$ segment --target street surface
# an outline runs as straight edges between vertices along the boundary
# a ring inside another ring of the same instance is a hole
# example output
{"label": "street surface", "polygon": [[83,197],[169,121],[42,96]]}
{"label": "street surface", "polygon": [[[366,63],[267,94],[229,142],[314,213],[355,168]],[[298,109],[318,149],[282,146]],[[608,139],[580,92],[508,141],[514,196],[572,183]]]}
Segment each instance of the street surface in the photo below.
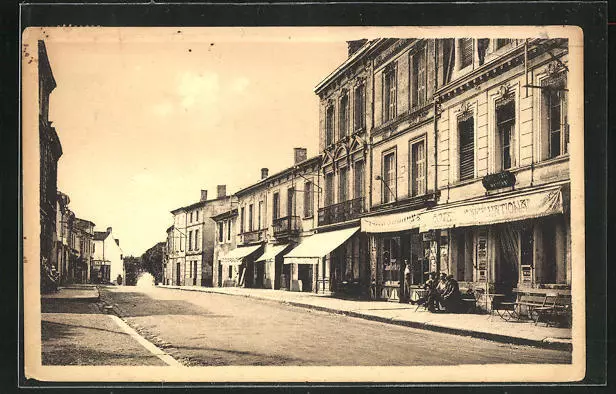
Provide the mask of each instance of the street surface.
{"label": "street surface", "polygon": [[[332,366],[444,365],[514,363],[571,363],[571,352],[506,344],[479,339],[404,327],[296,307],[275,302],[227,295],[159,288],[117,287],[101,287],[101,298],[117,306],[122,318],[139,333],[183,364],[190,366],[254,365],[299,366],[317,365]],[[131,358],[136,350],[128,347],[124,357]],[[160,361],[154,357],[153,362]]]}

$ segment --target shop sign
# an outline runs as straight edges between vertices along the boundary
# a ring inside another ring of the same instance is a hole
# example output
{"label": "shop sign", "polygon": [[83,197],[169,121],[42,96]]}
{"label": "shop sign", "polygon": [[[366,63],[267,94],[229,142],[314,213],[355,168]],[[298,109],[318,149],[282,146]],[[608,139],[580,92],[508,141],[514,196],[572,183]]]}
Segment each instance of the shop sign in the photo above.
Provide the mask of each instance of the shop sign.
{"label": "shop sign", "polygon": [[491,201],[487,201],[469,205],[465,205],[429,212],[422,214],[420,231],[424,232],[433,229],[470,226],[483,225],[535,218],[564,212],[561,189],[558,187],[539,192],[527,193],[505,199],[501,198]]}
{"label": "shop sign", "polygon": [[417,211],[406,212],[384,215],[362,218],[361,221],[361,231],[364,232],[373,233],[396,232],[419,228],[420,226],[420,221],[421,213],[425,210],[415,210]]}
{"label": "shop sign", "polygon": [[508,187],[515,185],[516,179],[514,174],[509,171],[504,171],[494,174],[490,174],[483,177],[482,182],[483,185],[486,190],[493,190],[500,189]]}

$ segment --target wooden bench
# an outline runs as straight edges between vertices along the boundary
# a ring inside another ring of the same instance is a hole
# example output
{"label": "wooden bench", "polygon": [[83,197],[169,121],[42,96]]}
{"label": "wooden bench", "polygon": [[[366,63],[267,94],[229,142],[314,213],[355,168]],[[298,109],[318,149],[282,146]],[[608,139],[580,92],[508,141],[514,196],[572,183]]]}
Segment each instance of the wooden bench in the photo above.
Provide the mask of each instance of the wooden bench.
{"label": "wooden bench", "polygon": [[554,293],[537,294],[520,292],[518,295],[514,305],[518,319],[522,316],[522,309],[526,307],[526,315],[537,324],[541,320],[545,321],[547,325],[561,317],[566,317],[570,316],[571,304],[571,299],[570,295],[566,295]]}

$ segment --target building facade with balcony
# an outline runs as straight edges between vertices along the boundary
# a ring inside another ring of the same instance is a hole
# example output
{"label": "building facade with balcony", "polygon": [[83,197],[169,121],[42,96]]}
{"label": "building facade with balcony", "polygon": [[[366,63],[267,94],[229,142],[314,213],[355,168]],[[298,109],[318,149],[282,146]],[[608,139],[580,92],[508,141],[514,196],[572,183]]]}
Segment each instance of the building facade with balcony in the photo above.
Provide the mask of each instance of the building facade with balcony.
{"label": "building facade with balcony", "polygon": [[163,281],[172,285],[183,286],[204,286],[209,287],[213,286],[214,274],[214,265],[213,261],[216,230],[215,223],[212,217],[229,209],[231,205],[232,197],[227,195],[225,185],[218,185],[217,190],[217,198],[207,200],[207,190],[201,190],[200,201],[171,211],[174,223],[168,230],[167,268],[164,273]]}
{"label": "building facade with balcony", "polygon": [[316,284],[316,272],[311,265],[307,265],[291,263],[285,264],[284,255],[302,240],[311,235],[317,221],[316,211],[319,189],[319,176],[320,157],[307,158],[307,150],[303,148],[294,148],[294,165],[271,176],[266,168],[262,169],[260,181],[237,192],[238,202],[238,215],[237,219],[238,231],[237,249],[224,258],[223,262],[238,265],[240,270],[240,286],[291,290],[298,291],[314,291]]}
{"label": "building facade with balcony", "polygon": [[571,289],[571,252],[569,162],[569,126],[567,109],[569,60],[567,39],[490,39],[462,38],[449,40],[448,47],[454,47],[453,62],[444,64],[444,72],[452,77],[435,92],[439,96],[438,139],[438,204],[422,215],[421,229],[434,244],[430,256],[430,269],[450,273],[465,287],[485,289],[489,293],[509,294],[518,289]]}
{"label": "building facade with balcony", "polygon": [[238,236],[237,220],[238,214],[237,208],[233,208],[212,217],[215,223],[216,231],[216,236],[213,254],[214,273],[213,284],[214,287],[238,287],[240,274],[238,264],[230,263],[227,260],[223,261],[223,256],[227,256],[230,252],[236,248]]}

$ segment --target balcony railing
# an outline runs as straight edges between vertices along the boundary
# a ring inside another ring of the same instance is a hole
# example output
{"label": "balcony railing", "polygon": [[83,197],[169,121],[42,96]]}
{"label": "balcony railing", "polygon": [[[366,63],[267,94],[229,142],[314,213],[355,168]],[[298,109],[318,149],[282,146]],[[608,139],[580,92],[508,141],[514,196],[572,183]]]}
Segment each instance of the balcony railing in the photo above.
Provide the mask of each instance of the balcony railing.
{"label": "balcony railing", "polygon": [[364,203],[364,198],[360,197],[340,203],[332,205],[319,209],[318,225],[320,226],[342,222],[355,219],[365,212]]}
{"label": "balcony railing", "polygon": [[241,238],[241,242],[242,244],[253,243],[259,242],[264,240],[265,238],[265,229],[262,229],[258,230],[248,231],[240,234]]}
{"label": "balcony railing", "polygon": [[293,236],[297,236],[301,231],[301,220],[299,216],[287,216],[274,219],[273,224],[273,229],[274,237],[279,238]]}

